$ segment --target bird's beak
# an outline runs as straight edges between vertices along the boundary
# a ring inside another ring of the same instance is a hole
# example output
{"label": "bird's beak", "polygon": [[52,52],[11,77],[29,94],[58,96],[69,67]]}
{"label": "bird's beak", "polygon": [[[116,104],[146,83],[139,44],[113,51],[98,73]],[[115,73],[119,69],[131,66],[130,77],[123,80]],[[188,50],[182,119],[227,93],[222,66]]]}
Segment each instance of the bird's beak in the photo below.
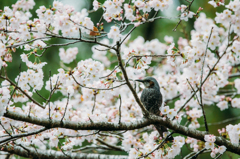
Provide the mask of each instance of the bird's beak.
{"label": "bird's beak", "polygon": [[142,82],[143,84],[144,80],[141,80],[139,79],[134,81]]}

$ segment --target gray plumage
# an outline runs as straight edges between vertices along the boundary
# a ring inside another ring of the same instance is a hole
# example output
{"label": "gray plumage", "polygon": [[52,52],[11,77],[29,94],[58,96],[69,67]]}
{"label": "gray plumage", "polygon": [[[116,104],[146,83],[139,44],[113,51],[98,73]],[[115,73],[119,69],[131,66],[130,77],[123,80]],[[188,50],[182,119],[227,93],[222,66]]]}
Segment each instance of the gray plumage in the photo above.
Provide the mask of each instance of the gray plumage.
{"label": "gray plumage", "polygon": [[[160,114],[160,110],[159,110],[162,104],[162,94],[161,94],[159,85],[155,78],[151,77],[147,77],[142,80],[135,80],[143,83],[145,87],[142,92],[141,97],[140,99],[143,104],[145,107],[149,112],[159,116]],[[155,124],[154,126],[158,131],[161,137],[163,137],[163,132],[168,132],[167,128],[159,124]],[[169,140],[173,140],[173,137],[171,136],[170,135]]]}

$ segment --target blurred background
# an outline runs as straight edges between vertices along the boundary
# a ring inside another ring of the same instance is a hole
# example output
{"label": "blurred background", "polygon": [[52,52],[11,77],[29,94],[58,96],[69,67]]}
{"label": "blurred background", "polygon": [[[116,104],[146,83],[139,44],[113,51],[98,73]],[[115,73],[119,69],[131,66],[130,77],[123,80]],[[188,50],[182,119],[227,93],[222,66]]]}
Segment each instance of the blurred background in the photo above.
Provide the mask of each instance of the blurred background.
{"label": "blurred background", "polygon": [[[164,42],[163,38],[165,35],[169,36],[173,36],[176,44],[179,37],[188,38],[190,37],[190,32],[193,28],[195,17],[186,22],[182,21],[178,27],[176,32],[172,31],[178,22],[178,19],[169,20],[167,19],[163,19],[157,20],[151,23],[147,23],[141,26],[137,27],[131,36],[131,40],[132,40],[139,36],[143,36],[146,41],[151,40],[157,38],[160,42]],[[39,59],[43,62],[49,63],[43,67],[44,73],[44,79],[45,81],[49,79],[49,71],[52,75],[57,73],[57,69],[61,67],[60,63],[59,52],[59,47],[55,46],[47,50],[44,56]],[[222,111],[216,106],[212,106],[206,107],[206,110],[205,110],[208,123],[213,123],[234,117],[239,116],[240,111],[232,108]],[[208,4],[208,0],[195,0],[191,7],[191,11],[196,12],[200,6],[203,8],[203,12],[207,15],[208,18],[214,18],[216,12],[221,12],[225,7],[221,7],[215,8]],[[13,54],[13,63],[9,63],[7,70],[9,78],[14,81],[19,73],[19,67],[22,62],[20,56],[24,51],[20,49],[16,49],[18,50]],[[68,49],[66,48],[71,47],[78,47],[79,52],[77,56],[76,62],[84,59],[91,58],[92,54],[91,48],[93,44],[83,43],[76,43],[62,48]],[[58,0],[65,4],[74,6],[76,11],[79,11],[84,8],[92,10],[93,6],[92,5],[93,0]],[[174,5],[173,5],[166,11],[164,13],[160,12],[158,15],[169,17],[175,17],[180,13],[175,9],[181,4],[188,4],[186,0],[173,0]],[[36,11],[39,7],[43,5],[47,7],[52,6],[53,0],[39,0],[34,2],[37,3],[31,11],[33,18],[37,18]],[[224,127],[229,124],[236,124],[240,122],[240,120],[235,120],[227,123],[209,126],[210,132],[212,134],[218,135],[217,129]],[[97,12],[90,13],[89,15],[96,26],[103,12],[100,8]],[[0,0],[1,8],[3,11],[4,6],[10,6],[16,2],[16,0]],[[237,158],[240,156],[227,152],[221,157],[222,159],[229,158]],[[178,155],[177,158],[181,158],[190,152],[186,146],[185,146],[182,152],[182,155]],[[51,43],[62,43],[65,41],[58,39],[53,39],[48,42]],[[47,97],[48,93],[44,89],[39,92],[44,96]],[[209,153],[200,156],[200,158],[211,158]],[[21,64],[21,70],[23,71],[27,70],[26,64]],[[52,100],[61,98],[60,92],[59,94],[54,96]],[[40,102],[42,100],[38,95],[33,97]],[[104,29],[108,31],[111,25],[105,25]],[[74,67],[75,63],[67,65],[69,67]],[[105,0],[97,0],[102,4]],[[228,4],[230,0],[225,0],[225,3]],[[198,121],[203,124],[202,118]],[[204,131],[204,126],[199,129]],[[153,14],[155,13],[150,13],[150,18]],[[103,24],[107,24],[105,20]],[[120,153],[114,152],[116,154]]]}

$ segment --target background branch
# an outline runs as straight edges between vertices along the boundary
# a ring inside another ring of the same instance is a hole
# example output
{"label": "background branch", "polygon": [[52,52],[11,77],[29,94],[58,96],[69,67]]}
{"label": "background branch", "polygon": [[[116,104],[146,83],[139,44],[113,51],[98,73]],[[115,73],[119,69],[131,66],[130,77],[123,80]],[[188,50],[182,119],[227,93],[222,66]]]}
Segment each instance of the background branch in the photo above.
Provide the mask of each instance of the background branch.
{"label": "background branch", "polygon": [[9,152],[9,153],[16,154],[23,157],[41,158],[44,159],[51,159],[55,158],[62,159],[67,159],[71,158],[78,159],[105,159],[109,158],[114,159],[127,159],[128,157],[129,156],[113,155],[96,154],[86,153],[67,153],[67,155],[65,155],[60,151],[48,150],[44,150],[38,149],[37,153],[34,148],[28,147],[28,151],[19,146],[11,146],[9,147],[3,146],[1,147],[0,147],[2,151]]}

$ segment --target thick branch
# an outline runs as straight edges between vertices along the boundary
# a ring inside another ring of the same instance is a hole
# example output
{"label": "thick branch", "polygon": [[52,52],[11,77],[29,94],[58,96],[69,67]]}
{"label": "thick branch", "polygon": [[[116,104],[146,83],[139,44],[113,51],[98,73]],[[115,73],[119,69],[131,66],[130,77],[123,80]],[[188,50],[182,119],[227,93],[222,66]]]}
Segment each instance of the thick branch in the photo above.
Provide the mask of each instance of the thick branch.
{"label": "thick branch", "polygon": [[[194,138],[200,140],[204,141],[204,136],[208,133],[204,131],[195,130],[175,123],[167,119],[168,120],[161,118],[163,117],[149,115],[148,119],[144,118],[140,120],[137,120],[133,122],[121,122],[120,126],[117,122],[89,122],[91,121],[75,123],[77,122],[70,122],[64,121],[63,123],[59,120],[52,120],[50,121],[46,118],[29,117],[26,115],[21,115],[21,114],[8,111],[3,115],[6,117],[21,121],[29,122],[38,125],[44,126],[47,128],[55,128],[59,127],[64,128],[76,130],[97,130],[106,131],[127,130],[132,130],[142,128],[150,125],[153,124],[161,123],[161,125],[165,126],[174,131],[177,133]],[[229,141],[221,137],[216,137],[216,142],[214,142],[218,145],[225,145],[227,148],[227,150],[237,154],[240,154],[240,147],[236,146],[235,146]]]}

